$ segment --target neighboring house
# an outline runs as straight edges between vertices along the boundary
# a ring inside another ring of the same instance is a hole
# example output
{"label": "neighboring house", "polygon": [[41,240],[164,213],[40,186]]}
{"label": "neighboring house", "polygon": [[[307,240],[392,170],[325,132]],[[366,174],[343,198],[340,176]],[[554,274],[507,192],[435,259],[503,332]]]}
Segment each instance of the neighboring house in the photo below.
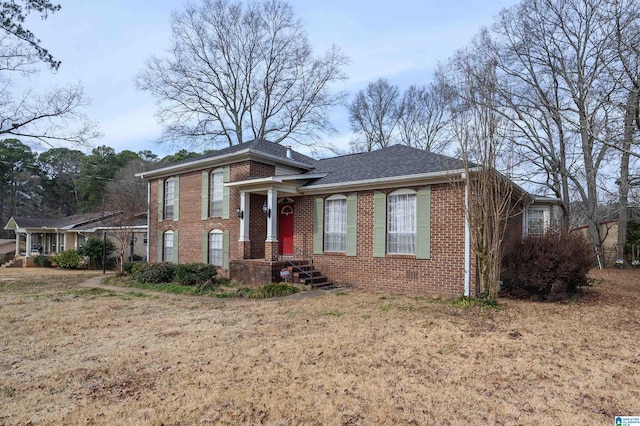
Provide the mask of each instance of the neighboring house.
{"label": "neighboring house", "polygon": [[[14,253],[16,250],[16,241],[12,239],[0,239],[0,258],[7,253]],[[18,253],[25,250],[25,242],[20,242],[18,248]]]}
{"label": "neighboring house", "polygon": [[[114,225],[117,221],[120,213],[115,212],[78,214],[62,218],[53,219],[26,217],[11,217],[4,229],[14,231],[17,236],[12,246],[19,256],[30,257],[42,254],[47,255],[58,253],[68,249],[79,249],[88,238],[103,238],[104,232],[107,232],[107,237],[120,228]],[[146,259],[147,216],[137,219],[126,227],[133,231],[134,239],[134,253]]]}
{"label": "neighboring house", "polygon": [[[201,157],[138,174],[149,181],[149,258],[151,262],[169,261],[177,263],[206,262],[219,266],[222,273],[239,281],[265,283],[280,279],[278,273],[292,261],[312,261],[314,266],[332,281],[370,289],[453,296],[476,293],[475,261],[472,254],[465,209],[464,167],[462,161],[402,145],[396,145],[376,151],[316,160],[280,145],[261,140],[255,140],[207,154]],[[546,199],[536,198],[536,207],[525,219],[519,215],[514,222],[517,234],[545,226]]]}

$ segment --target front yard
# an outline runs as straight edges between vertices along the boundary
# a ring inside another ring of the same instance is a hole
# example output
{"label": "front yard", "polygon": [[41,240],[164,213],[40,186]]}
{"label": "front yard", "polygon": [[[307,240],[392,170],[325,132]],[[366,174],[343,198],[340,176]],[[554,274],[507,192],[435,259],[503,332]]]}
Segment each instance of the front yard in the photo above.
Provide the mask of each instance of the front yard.
{"label": "front yard", "polygon": [[129,293],[84,289],[77,285],[93,274],[35,269],[0,270],[0,424],[273,424],[353,425],[358,424],[474,424],[535,425],[612,424],[615,415],[640,415],[640,271],[594,271],[594,277],[605,278],[580,299],[564,304],[547,304],[502,300],[500,310],[460,306],[426,298],[376,294],[352,290],[301,300],[257,300],[150,296],[136,289]]}

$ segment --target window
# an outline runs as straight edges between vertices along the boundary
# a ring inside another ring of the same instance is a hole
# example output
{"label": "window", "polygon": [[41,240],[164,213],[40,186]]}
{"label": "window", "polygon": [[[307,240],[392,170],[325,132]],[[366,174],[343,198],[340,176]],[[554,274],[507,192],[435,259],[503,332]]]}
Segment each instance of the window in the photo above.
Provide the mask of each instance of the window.
{"label": "window", "polygon": [[80,248],[85,244],[86,240],[86,236],[82,234],[78,234],[77,239],[77,244],[78,248]]}
{"label": "window", "polygon": [[387,205],[387,253],[394,254],[416,254],[416,192],[408,190],[401,190],[393,193],[388,196]]}
{"label": "window", "polygon": [[166,262],[171,262],[175,259],[173,259],[174,239],[174,235],[173,231],[166,231],[163,235],[163,253],[162,260]]}
{"label": "window", "polygon": [[527,212],[527,221],[526,225],[527,229],[527,234],[532,235],[540,235],[544,234],[548,226],[548,217],[545,210],[541,209],[529,209]]}
{"label": "window", "polygon": [[222,217],[223,213],[223,195],[224,197],[223,182],[224,174],[222,170],[216,170],[210,174],[210,211],[209,213],[210,217]]}
{"label": "window", "polygon": [[324,235],[324,251],[341,252],[346,252],[347,200],[346,196],[332,196],[325,200]]}
{"label": "window", "polygon": [[172,220],[174,217],[174,212],[175,190],[175,179],[169,179],[165,181],[164,196],[164,220]]}
{"label": "window", "polygon": [[214,230],[209,233],[209,263],[218,266],[223,266],[223,232],[219,230]]}

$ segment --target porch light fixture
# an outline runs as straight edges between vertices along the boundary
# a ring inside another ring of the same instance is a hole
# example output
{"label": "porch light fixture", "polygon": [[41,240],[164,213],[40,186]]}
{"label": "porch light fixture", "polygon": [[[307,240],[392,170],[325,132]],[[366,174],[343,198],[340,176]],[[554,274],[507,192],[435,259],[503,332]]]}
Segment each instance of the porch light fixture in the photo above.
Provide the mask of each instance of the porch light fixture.
{"label": "porch light fixture", "polygon": [[264,214],[265,214],[267,218],[270,218],[271,214],[271,210],[268,206],[266,200],[262,207],[262,210]]}
{"label": "porch light fixture", "polygon": [[240,206],[237,206],[235,210],[238,218],[243,219],[243,211],[242,211]]}

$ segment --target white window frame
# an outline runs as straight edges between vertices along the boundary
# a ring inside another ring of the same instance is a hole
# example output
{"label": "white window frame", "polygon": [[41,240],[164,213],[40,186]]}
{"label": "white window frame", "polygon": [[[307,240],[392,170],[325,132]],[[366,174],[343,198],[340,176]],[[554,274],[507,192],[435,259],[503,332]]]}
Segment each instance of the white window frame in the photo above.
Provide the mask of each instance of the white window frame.
{"label": "white window frame", "polygon": [[175,196],[175,189],[176,179],[170,178],[165,181],[164,186],[164,216],[163,214],[165,220],[173,220],[174,216]]}
{"label": "white window frame", "polygon": [[[543,207],[531,207],[527,209],[525,221],[525,235],[542,235],[549,229],[550,225],[550,209]],[[535,215],[542,215],[536,218],[536,223],[532,225],[531,219],[535,211]]]}
{"label": "white window frame", "polygon": [[223,213],[224,185],[224,169],[216,169],[211,172],[210,177],[210,182],[209,189],[210,187],[209,204],[209,217],[222,217]]}
{"label": "white window frame", "polygon": [[163,233],[163,241],[162,262],[173,262],[174,238],[174,232],[170,230]]}
{"label": "white window frame", "polygon": [[324,239],[323,248],[325,252],[346,252],[347,241],[347,197],[344,195],[333,195],[324,200]]}
{"label": "white window frame", "polygon": [[221,267],[223,266],[223,247],[224,235],[223,230],[215,229],[209,232],[208,243],[208,260],[210,264]]}
{"label": "white window frame", "polygon": [[[389,254],[416,255],[417,228],[417,192],[409,189],[401,189],[391,193],[387,196],[386,251]],[[404,211],[398,210],[407,207],[412,210]]]}

